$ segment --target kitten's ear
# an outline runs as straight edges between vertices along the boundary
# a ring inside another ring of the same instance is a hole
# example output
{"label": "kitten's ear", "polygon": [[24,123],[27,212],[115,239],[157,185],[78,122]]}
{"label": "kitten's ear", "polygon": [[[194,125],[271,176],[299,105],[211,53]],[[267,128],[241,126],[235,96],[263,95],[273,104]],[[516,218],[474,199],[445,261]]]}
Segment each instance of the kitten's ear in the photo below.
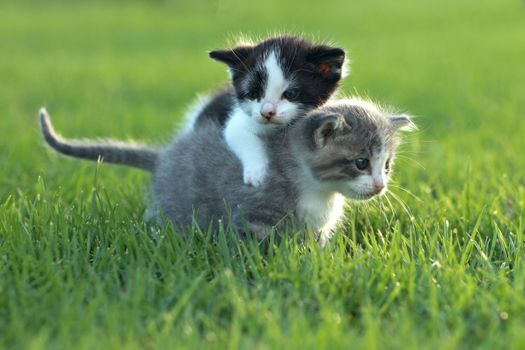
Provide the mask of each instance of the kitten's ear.
{"label": "kitten's ear", "polygon": [[233,69],[239,69],[239,67],[243,65],[251,53],[254,47],[248,46],[240,46],[231,49],[221,50],[214,50],[209,52],[209,56],[213,59],[224,63]]}
{"label": "kitten's ear", "polygon": [[324,45],[319,45],[310,49],[310,52],[307,56],[307,60],[314,65],[316,70],[326,78],[335,79],[339,80],[343,75],[343,71],[345,60],[345,52],[342,48],[337,48]]}
{"label": "kitten's ear", "polygon": [[320,117],[320,121],[314,133],[314,138],[315,144],[319,147],[323,147],[330,141],[341,135],[352,128],[347,124],[343,115],[339,114],[332,114]]}
{"label": "kitten's ear", "polygon": [[409,116],[405,114],[400,114],[402,115],[395,115],[390,117],[389,119],[391,124],[394,129],[394,130],[405,131],[410,131],[417,130],[417,126],[414,124]]}

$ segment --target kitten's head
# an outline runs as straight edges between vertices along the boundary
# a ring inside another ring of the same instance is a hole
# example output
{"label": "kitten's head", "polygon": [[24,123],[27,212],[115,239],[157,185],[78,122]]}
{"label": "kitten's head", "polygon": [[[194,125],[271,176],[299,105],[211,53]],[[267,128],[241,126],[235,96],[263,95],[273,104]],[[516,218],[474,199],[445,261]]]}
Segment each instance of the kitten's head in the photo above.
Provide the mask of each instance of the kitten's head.
{"label": "kitten's head", "polygon": [[285,125],[295,118],[314,108],[323,104],[333,93],[343,75],[345,53],[342,49],[325,45],[315,45],[301,38],[288,36],[278,36],[263,41],[256,45],[245,45],[225,50],[216,50],[209,53],[211,58],[227,64],[230,71],[238,102],[243,111],[259,123],[271,126]]}
{"label": "kitten's head", "polygon": [[312,112],[300,122],[299,132],[304,136],[300,140],[300,153],[303,164],[314,179],[323,186],[353,199],[366,200],[386,192],[396,150],[399,144],[398,131],[416,128],[407,115],[391,115],[382,111],[372,103],[355,99],[338,101]]}

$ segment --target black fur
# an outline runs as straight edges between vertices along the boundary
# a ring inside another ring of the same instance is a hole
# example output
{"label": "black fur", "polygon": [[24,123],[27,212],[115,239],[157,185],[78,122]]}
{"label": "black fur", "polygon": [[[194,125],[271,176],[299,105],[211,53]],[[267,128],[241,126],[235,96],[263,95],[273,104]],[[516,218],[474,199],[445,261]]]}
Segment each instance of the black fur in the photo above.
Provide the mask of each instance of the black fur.
{"label": "black fur", "polygon": [[220,125],[224,125],[233,107],[235,100],[235,93],[232,86],[230,86],[219,91],[204,108],[200,113],[198,117],[195,122],[195,126],[199,127],[206,123],[211,122],[217,123]]}
{"label": "black fur", "polygon": [[[263,68],[262,64],[270,52],[276,52],[278,61],[283,70],[285,78],[294,80],[296,87],[287,97],[290,101],[301,105],[304,112],[324,104],[337,88],[342,75],[342,70],[345,58],[344,50],[326,45],[316,45],[301,38],[292,36],[277,36],[265,40],[254,46],[241,46],[226,50],[214,50],[209,53],[210,57],[228,65],[232,78],[232,91],[235,95],[225,97],[224,93],[217,94],[196,120],[196,125],[201,124],[203,120],[212,119],[223,125],[228,118],[223,112],[232,110],[225,105],[236,101],[230,98],[231,96],[240,101],[246,99],[260,99],[265,87],[267,79],[267,73]],[[217,112],[212,109],[218,107]]]}

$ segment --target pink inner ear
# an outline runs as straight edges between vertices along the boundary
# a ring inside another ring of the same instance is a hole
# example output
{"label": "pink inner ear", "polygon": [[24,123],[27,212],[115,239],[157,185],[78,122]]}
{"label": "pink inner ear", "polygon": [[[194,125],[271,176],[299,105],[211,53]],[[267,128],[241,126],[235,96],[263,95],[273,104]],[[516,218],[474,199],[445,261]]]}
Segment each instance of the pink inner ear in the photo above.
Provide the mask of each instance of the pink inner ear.
{"label": "pink inner ear", "polygon": [[325,75],[328,75],[326,74],[330,73],[330,69],[331,70],[329,66],[323,63],[322,62],[319,66],[320,71]]}

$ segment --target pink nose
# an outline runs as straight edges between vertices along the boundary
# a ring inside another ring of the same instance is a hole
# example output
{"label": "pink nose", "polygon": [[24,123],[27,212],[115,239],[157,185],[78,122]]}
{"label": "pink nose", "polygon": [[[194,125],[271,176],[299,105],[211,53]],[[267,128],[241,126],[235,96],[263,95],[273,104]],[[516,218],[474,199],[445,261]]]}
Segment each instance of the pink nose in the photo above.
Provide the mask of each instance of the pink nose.
{"label": "pink nose", "polygon": [[269,103],[265,103],[262,107],[260,111],[261,116],[267,120],[270,121],[276,114],[275,106],[273,104]]}
{"label": "pink nose", "polygon": [[377,194],[381,192],[385,187],[386,186],[382,183],[375,183],[374,186],[374,192]]}

